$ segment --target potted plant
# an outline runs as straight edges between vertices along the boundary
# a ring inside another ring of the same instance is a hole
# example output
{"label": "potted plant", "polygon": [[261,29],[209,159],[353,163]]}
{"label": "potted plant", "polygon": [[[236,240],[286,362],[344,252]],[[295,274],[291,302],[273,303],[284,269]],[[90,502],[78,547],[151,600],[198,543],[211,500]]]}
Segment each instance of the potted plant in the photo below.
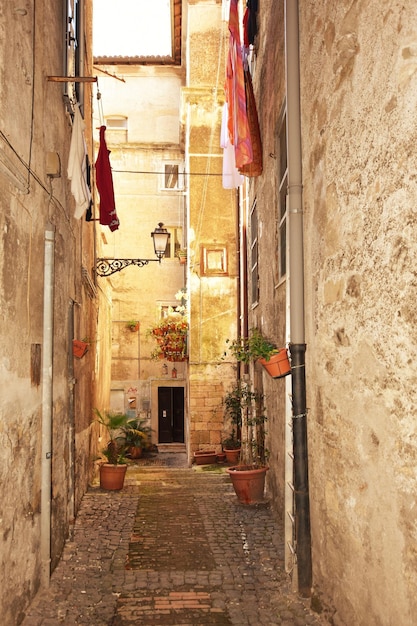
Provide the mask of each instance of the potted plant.
{"label": "potted plant", "polygon": [[[222,448],[226,456],[226,462],[234,464],[238,463],[241,446],[242,404],[244,394],[247,386],[238,381],[236,385],[229,391],[225,395],[223,399],[224,411],[225,430],[230,433],[222,440]],[[231,426],[231,432],[228,431]]]}
{"label": "potted plant", "polygon": [[130,418],[125,425],[121,429],[124,434],[125,440],[125,446],[126,452],[133,460],[141,457],[144,449],[148,448],[150,444],[150,440],[152,429],[146,425],[146,420],[137,418]]}
{"label": "potted plant", "polygon": [[129,320],[126,326],[131,332],[137,332],[139,329],[139,321],[135,320]]}
{"label": "potted plant", "polygon": [[286,348],[277,348],[277,346],[264,337],[259,329],[252,328],[248,337],[239,337],[235,340],[231,341],[227,340],[229,352],[239,361],[247,364],[252,361],[259,361],[260,363],[273,378],[280,378],[285,376],[291,372],[291,369]]}
{"label": "potted plant", "polygon": [[179,259],[179,261],[181,265],[185,265],[187,261],[187,249],[182,248],[177,251],[176,255]]}
{"label": "potted plant", "polygon": [[216,459],[216,454],[215,450],[199,450],[194,452],[194,460],[197,465],[207,465],[216,463],[217,457]]}
{"label": "potted plant", "polygon": [[241,416],[242,420],[241,431],[241,448],[239,465],[233,466],[227,469],[239,501],[245,504],[253,504],[263,500],[266,473],[268,469],[267,462],[267,452],[265,446],[265,428],[266,416],[264,411],[263,398],[262,394],[251,389],[249,384],[241,384]]}
{"label": "potted plant", "polygon": [[112,490],[119,490],[123,488],[127,466],[125,456],[126,442],[122,428],[127,424],[129,417],[123,414],[108,412],[103,414],[97,409],[95,409],[97,420],[106,429],[109,439],[106,446],[102,451],[108,462],[100,464],[100,485],[103,489]]}
{"label": "potted plant", "polygon": [[239,439],[237,439],[236,433],[233,428],[229,436],[222,440],[222,449],[225,455],[227,463],[234,464],[238,462],[241,449],[241,443]]}
{"label": "potted plant", "polygon": [[149,330],[148,334],[157,341],[157,348],[152,351],[152,358],[163,358],[169,361],[185,361],[187,358],[187,345],[188,323],[186,316],[179,312],[175,311],[171,311],[166,317]]}

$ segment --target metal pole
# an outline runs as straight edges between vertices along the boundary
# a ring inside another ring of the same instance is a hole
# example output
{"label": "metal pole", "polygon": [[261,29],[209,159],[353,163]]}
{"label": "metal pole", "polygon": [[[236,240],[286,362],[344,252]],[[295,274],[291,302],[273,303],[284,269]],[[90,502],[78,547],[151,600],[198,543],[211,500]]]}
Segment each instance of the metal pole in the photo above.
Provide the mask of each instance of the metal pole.
{"label": "metal pole", "polygon": [[309,503],[307,431],[305,369],[304,286],[303,222],[300,94],[299,39],[298,0],[285,0],[285,39],[286,61],[287,117],[288,164],[288,207],[290,302],[290,347],[292,371],[293,435],[295,507],[295,522],[298,587],[299,594],[310,596],[312,583],[311,541]]}
{"label": "metal pole", "polygon": [[42,444],[41,449],[42,453],[41,468],[41,535],[40,539],[41,559],[41,583],[43,587],[49,587],[50,577],[51,547],[51,486],[52,444],[52,410],[53,396],[52,392],[53,382],[52,372],[53,362],[53,294],[54,272],[54,246],[55,238],[54,227],[48,223],[45,231],[44,252],[44,305],[43,328],[42,394]]}

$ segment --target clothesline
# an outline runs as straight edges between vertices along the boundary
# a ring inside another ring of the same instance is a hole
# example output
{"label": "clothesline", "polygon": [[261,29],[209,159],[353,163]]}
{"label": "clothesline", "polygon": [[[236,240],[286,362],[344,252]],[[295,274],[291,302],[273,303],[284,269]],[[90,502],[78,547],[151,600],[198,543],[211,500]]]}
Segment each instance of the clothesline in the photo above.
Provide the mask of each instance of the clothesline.
{"label": "clothesline", "polygon": [[[165,172],[152,171],[138,170],[118,170],[112,168],[112,173],[124,173],[158,175],[165,175]],[[222,176],[222,173],[218,173],[196,172],[180,172],[178,177],[183,176]]]}

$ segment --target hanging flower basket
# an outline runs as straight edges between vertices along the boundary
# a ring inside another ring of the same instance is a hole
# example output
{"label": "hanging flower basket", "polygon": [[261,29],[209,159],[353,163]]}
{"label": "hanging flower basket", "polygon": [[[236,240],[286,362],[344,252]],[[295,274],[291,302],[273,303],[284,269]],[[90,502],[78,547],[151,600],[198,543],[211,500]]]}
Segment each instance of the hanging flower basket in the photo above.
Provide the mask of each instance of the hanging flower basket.
{"label": "hanging flower basket", "polygon": [[168,361],[183,361],[187,360],[187,345],[188,323],[187,319],[179,313],[173,313],[162,321],[156,326],[150,329],[150,333],[157,343],[157,347],[152,354],[152,358],[162,358]]}
{"label": "hanging flower basket", "polygon": [[288,354],[286,348],[282,348],[268,360],[261,358],[258,360],[272,378],[276,379],[284,377],[291,373],[291,366],[288,358]]}

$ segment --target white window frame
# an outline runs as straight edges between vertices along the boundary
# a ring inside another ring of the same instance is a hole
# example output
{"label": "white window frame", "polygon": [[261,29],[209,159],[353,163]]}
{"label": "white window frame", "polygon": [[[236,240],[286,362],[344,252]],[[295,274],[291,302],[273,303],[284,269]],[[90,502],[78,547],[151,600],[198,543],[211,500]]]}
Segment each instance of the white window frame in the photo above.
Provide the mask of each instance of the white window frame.
{"label": "white window frame", "polygon": [[[184,174],[184,163],[181,161],[171,160],[173,161],[165,161],[162,163],[161,170],[160,189],[161,191],[173,193],[174,192],[182,191],[185,189]],[[173,186],[167,185],[167,180],[169,180],[170,172],[170,168],[174,169],[172,176],[177,178],[173,180]]]}

